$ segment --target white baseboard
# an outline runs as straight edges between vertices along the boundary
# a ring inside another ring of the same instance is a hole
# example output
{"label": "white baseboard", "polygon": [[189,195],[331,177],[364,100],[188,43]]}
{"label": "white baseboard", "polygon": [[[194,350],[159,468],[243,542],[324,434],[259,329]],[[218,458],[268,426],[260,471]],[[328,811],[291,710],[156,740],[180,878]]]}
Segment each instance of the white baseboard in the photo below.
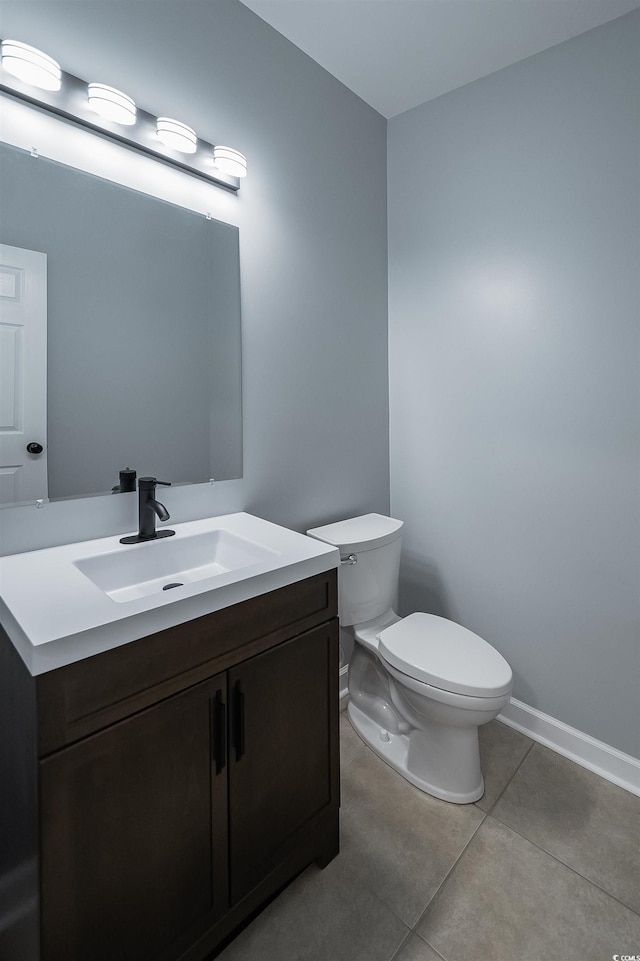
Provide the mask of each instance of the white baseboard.
{"label": "white baseboard", "polygon": [[524,703],[512,698],[509,704],[498,717],[500,721],[628,791],[640,797],[640,760],[619,751],[611,746],[599,741]]}
{"label": "white baseboard", "polygon": [[339,671],[339,695],[341,703],[348,696],[348,676],[349,664],[344,664]]}

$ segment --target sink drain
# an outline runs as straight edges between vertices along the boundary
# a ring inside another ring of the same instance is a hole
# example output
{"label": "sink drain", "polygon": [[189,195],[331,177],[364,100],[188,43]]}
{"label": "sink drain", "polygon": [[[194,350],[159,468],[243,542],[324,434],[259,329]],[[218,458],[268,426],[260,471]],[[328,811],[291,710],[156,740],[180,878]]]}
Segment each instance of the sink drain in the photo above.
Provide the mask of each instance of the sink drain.
{"label": "sink drain", "polygon": [[163,586],[162,591],[166,591],[170,589],[175,588],[182,586],[184,586],[182,582],[172,582]]}

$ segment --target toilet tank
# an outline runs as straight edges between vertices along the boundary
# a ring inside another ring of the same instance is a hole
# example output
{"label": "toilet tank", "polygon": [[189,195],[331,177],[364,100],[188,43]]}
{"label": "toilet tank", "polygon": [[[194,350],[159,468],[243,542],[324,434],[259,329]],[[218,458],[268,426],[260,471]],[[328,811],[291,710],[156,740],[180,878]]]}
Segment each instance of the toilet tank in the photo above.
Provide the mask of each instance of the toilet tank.
{"label": "toilet tank", "polygon": [[[339,599],[339,618],[342,626],[364,623],[378,617],[396,605],[399,575],[402,521],[375,513],[371,513],[306,531],[308,535],[339,548],[342,560],[338,577]],[[352,555],[358,559],[355,563],[344,560]]]}

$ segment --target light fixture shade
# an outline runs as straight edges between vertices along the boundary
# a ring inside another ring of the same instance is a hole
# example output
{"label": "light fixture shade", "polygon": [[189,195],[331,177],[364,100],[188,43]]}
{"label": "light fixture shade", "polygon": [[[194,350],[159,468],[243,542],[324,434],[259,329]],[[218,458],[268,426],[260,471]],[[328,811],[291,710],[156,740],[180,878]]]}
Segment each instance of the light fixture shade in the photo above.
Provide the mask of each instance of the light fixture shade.
{"label": "light fixture shade", "polygon": [[4,40],[1,45],[2,65],[12,75],[25,82],[42,89],[56,91],[61,88],[61,70],[59,64],[46,54],[36,48],[18,41]]}
{"label": "light fixture shade", "polygon": [[158,117],[156,123],[156,130],[158,138],[167,146],[182,153],[195,153],[197,146],[197,136],[194,130],[188,126],[176,120],[165,117]]}
{"label": "light fixture shade", "polygon": [[109,86],[99,83],[88,83],[88,101],[91,108],[106,119],[125,125],[133,125],[136,121],[136,105],[132,98],[121,91]]}
{"label": "light fixture shade", "polygon": [[232,176],[239,177],[243,177],[247,175],[247,161],[244,155],[232,148],[225,146],[215,146],[213,152],[214,164],[223,172]]}

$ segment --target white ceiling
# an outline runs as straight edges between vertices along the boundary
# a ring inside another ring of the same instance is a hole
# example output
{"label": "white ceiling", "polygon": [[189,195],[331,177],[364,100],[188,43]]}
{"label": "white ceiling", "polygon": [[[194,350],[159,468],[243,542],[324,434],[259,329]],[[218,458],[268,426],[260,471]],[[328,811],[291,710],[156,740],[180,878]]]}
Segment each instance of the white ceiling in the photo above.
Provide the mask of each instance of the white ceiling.
{"label": "white ceiling", "polygon": [[244,4],[387,118],[539,52],[640,7],[640,0],[241,0]]}

